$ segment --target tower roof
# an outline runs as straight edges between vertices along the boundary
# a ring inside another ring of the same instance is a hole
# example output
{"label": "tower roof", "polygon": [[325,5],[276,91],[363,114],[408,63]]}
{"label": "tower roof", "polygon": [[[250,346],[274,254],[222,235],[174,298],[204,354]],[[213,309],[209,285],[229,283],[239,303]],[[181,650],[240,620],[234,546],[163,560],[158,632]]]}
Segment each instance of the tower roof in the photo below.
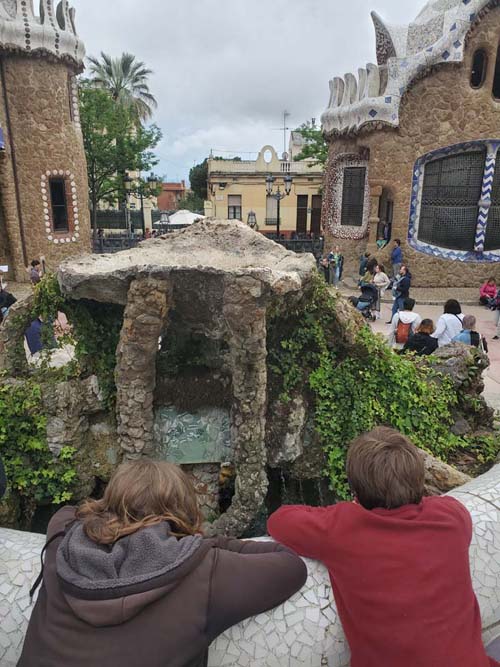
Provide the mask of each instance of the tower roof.
{"label": "tower roof", "polygon": [[373,11],[372,16],[376,37],[377,65],[370,63],[358,70],[358,76],[348,73],[344,78],[336,77],[330,82],[330,103],[322,118],[323,129],[327,135],[354,132],[367,125],[385,124],[396,128],[399,124],[399,111],[402,98],[413,82],[433,66],[444,63],[463,61],[465,39],[473,24],[477,21],[479,13],[489,5],[490,0],[430,0],[413,21],[405,26],[390,25]]}
{"label": "tower roof", "polygon": [[83,43],[78,37],[75,26],[75,10],[69,6],[68,0],[40,0],[39,15],[34,14],[33,0],[0,0],[0,51],[32,53],[49,55],[58,59],[70,61],[80,68],[83,64],[85,49]]}

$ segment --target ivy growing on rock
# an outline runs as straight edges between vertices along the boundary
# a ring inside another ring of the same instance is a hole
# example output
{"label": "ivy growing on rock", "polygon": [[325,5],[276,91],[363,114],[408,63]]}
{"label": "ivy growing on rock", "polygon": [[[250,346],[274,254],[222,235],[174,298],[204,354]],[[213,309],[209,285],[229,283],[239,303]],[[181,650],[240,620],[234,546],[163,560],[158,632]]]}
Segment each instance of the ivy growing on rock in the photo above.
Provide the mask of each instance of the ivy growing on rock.
{"label": "ivy growing on rock", "polygon": [[116,353],[123,321],[123,307],[113,304],[104,304],[89,300],[73,300],[65,298],[62,294],[56,276],[52,274],[45,277],[36,288],[33,306],[31,311],[33,318],[39,315],[46,321],[55,321],[59,311],[65,314],[72,328],[71,334],[63,340],[74,344],[76,364],[69,369],[73,376],[86,376],[94,374],[98,377],[104,403],[109,408],[113,407],[116,394],[116,388],[114,375],[116,363]]}
{"label": "ivy growing on rock", "polygon": [[[307,300],[288,312],[280,314],[279,327],[271,323],[268,341],[271,391],[283,402],[288,402],[296,392],[305,390],[313,407],[315,431],[326,454],[327,472],[338,498],[348,498],[349,489],[345,473],[347,446],[352,439],[380,424],[392,426],[410,437],[417,446],[448,462],[456,451],[468,445],[464,440],[452,434],[452,412],[459,400],[450,378],[441,377],[428,363],[416,362],[411,358],[393,354],[381,336],[374,335],[369,327],[353,316],[351,324],[338,321],[339,298],[318,278],[314,282]],[[497,452],[500,444],[497,439],[491,446]]]}
{"label": "ivy growing on rock", "polygon": [[75,449],[68,447],[63,448],[57,457],[49,451],[46,440],[46,418],[43,414],[40,383],[31,378],[20,380],[0,383],[0,453],[4,462],[9,483],[9,489],[21,503],[17,509],[23,524],[27,526],[37,505],[41,503],[52,503],[57,505],[69,501],[72,496],[71,488],[76,472],[72,464]]}

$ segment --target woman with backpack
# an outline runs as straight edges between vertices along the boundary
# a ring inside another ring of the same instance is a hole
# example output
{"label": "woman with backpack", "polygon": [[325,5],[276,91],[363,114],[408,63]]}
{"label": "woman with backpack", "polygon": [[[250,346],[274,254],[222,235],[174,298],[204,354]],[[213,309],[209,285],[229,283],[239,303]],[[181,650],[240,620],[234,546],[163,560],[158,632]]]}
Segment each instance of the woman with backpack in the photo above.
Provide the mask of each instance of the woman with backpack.
{"label": "woman with backpack", "polygon": [[118,466],[101,500],[87,500],[79,508],[65,507],[51,519],[48,530],[42,588],[32,614],[18,667],[115,667],[204,667],[207,663],[208,647],[213,640],[231,626],[281,604],[302,587],[307,577],[306,567],[300,558],[278,543],[243,541],[223,537],[204,538],[201,531],[202,520],[194,487],[182,469],[168,462],[143,459]]}
{"label": "woman with backpack", "polygon": [[444,313],[439,317],[433,337],[437,339],[439,348],[449,344],[462,330],[463,326],[463,316],[460,304],[456,299],[449,299],[444,306]]}

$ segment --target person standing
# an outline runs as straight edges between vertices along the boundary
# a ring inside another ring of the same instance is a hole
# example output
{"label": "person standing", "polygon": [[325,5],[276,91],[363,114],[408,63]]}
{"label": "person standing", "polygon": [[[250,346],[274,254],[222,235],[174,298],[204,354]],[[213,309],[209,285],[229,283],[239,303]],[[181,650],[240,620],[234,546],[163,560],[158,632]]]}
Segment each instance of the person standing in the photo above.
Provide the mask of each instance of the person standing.
{"label": "person standing", "polygon": [[411,285],[411,275],[406,265],[401,265],[399,276],[395,285],[394,286],[394,301],[391,316],[391,320],[386,324],[391,324],[396,313],[403,308],[403,306],[405,299],[409,298],[409,293]]}
{"label": "person standing", "polygon": [[31,261],[31,268],[29,272],[30,277],[30,281],[33,286],[36,286],[41,280],[41,264],[39,260],[35,259]]}
{"label": "person standing", "polygon": [[398,278],[403,261],[403,255],[401,247],[401,243],[400,239],[395,239],[393,249],[391,253],[391,260],[393,276],[396,280]]}
{"label": "person standing", "polygon": [[330,262],[332,281],[334,286],[337,287],[342,277],[344,260],[343,256],[341,252],[340,246],[337,245],[331,253],[330,253],[328,258]]}
{"label": "person standing", "polygon": [[389,286],[391,281],[385,272],[385,267],[381,265],[377,265],[375,268],[375,273],[373,277],[373,284],[377,287],[378,293],[378,297],[376,307],[376,316],[378,320],[380,318],[381,304],[381,299],[386,290]]}

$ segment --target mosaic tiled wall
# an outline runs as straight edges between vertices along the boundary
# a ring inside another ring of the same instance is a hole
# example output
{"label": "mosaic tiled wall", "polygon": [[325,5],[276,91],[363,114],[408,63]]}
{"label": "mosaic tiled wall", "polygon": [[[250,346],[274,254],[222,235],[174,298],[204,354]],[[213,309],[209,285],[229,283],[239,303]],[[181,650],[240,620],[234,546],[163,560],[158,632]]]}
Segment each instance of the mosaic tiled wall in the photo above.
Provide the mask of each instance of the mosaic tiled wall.
{"label": "mosaic tiled wall", "polygon": [[[483,262],[487,263],[500,262],[500,250],[484,251],[484,244],[491,198],[494,171],[497,152],[500,145],[500,140],[485,140],[457,144],[436,150],[423,156],[416,162],[413,173],[408,240],[411,247],[420,252],[439,258],[464,262]],[[474,250],[464,251],[442,248],[418,240],[418,225],[422,199],[425,165],[431,161],[477,149],[479,147],[486,147],[487,152],[481,197],[479,204]]]}
{"label": "mosaic tiled wall", "polygon": [[[214,642],[209,653],[209,667],[322,667],[348,667],[350,661],[349,650],[332,596],[330,581],[326,570],[319,562],[307,561],[309,576],[303,589],[282,605],[275,609],[245,621],[227,631]],[[473,537],[470,553],[472,578],[481,611],[484,642],[488,643],[500,634],[500,464],[487,473],[450,493],[467,507],[473,519]],[[8,530],[0,528],[0,664],[4,667],[14,667],[19,656],[32,608],[29,604],[28,591],[39,570],[39,553],[44,543],[44,536]]]}

